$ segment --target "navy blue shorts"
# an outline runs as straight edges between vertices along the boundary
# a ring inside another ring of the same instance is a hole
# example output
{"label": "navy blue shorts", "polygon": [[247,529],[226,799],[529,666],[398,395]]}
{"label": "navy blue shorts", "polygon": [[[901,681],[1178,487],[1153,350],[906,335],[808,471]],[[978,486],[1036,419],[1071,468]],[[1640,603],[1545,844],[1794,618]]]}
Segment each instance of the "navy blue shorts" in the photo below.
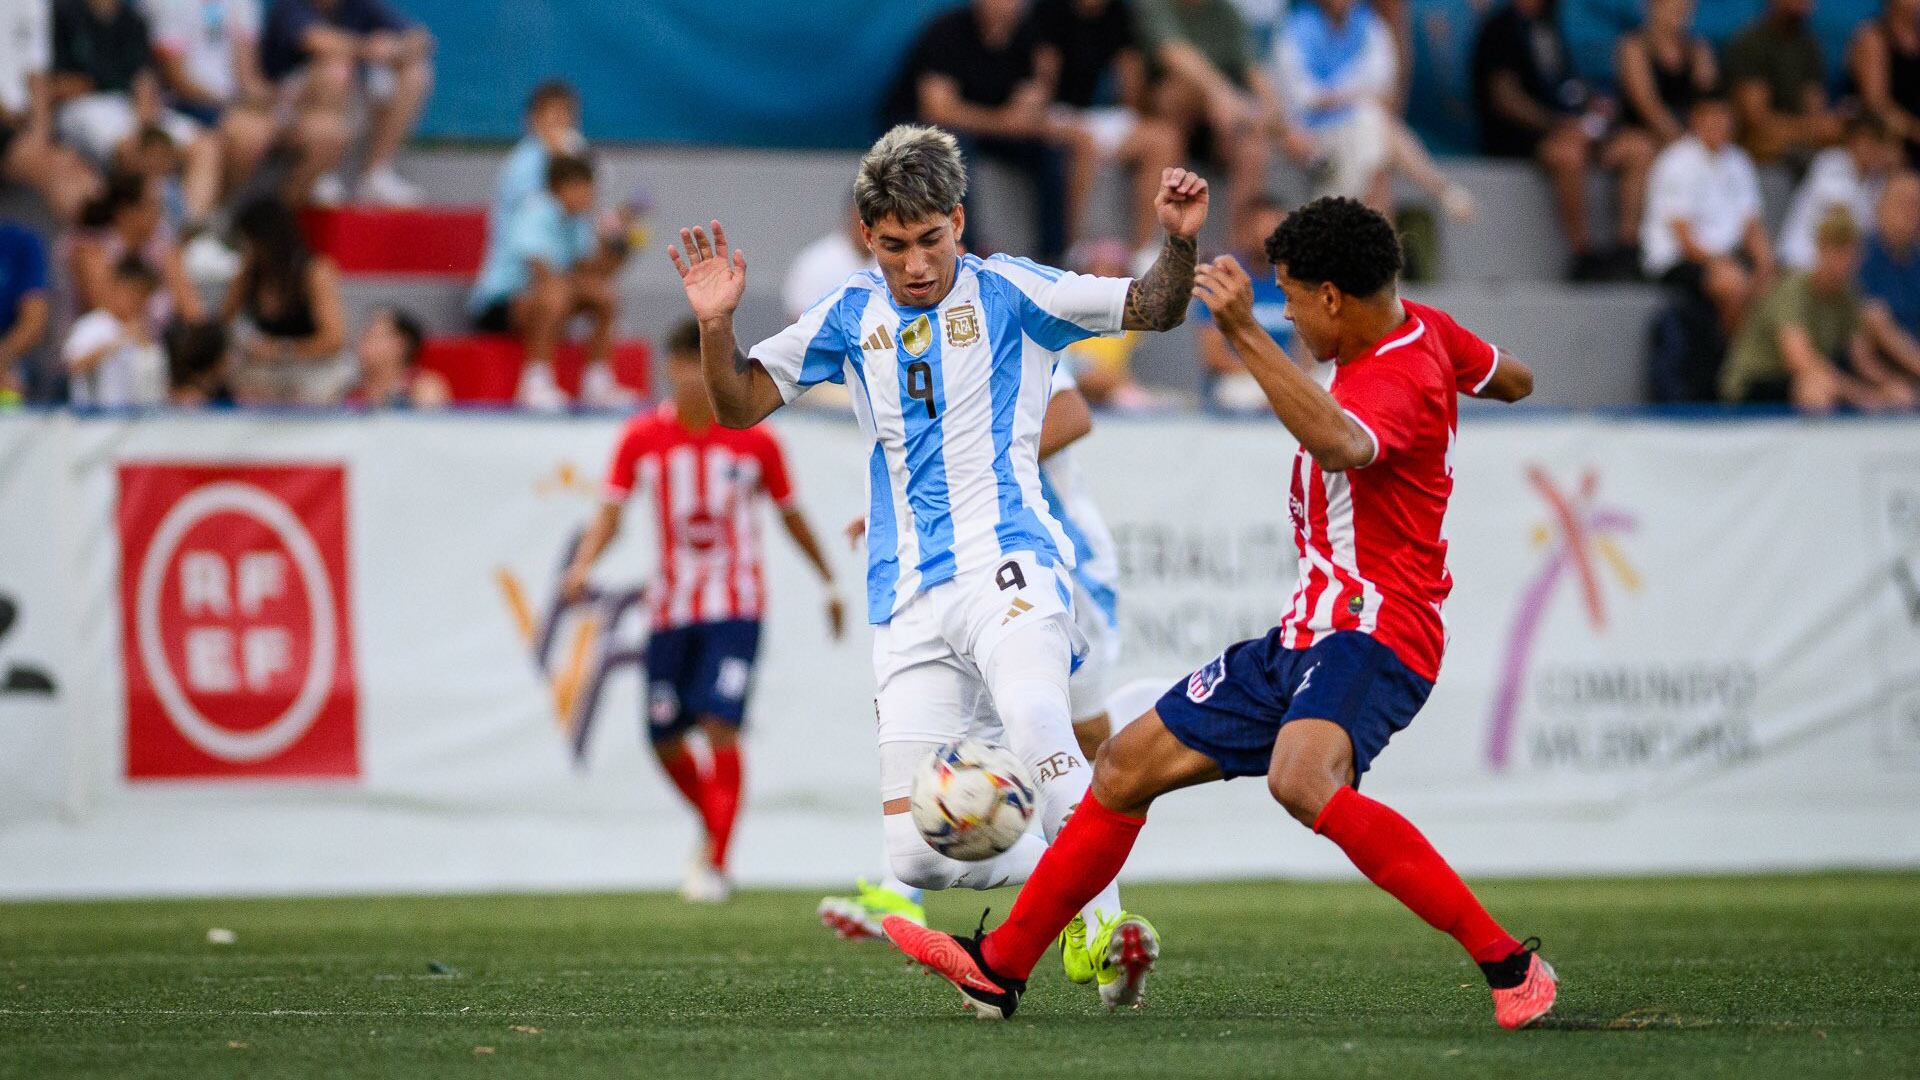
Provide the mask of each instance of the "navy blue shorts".
{"label": "navy blue shorts", "polygon": [[1166,728],[1184,744],[1216,761],[1226,778],[1267,774],[1279,729],[1291,719],[1325,719],[1346,729],[1352,742],[1356,782],[1393,735],[1408,725],[1427,699],[1433,684],[1406,667],[1389,648],[1366,634],[1354,631],[1336,632],[1304,650],[1284,648],[1277,627],[1264,638],[1239,642],[1164,694],[1155,707]]}
{"label": "navy blue shorts", "polygon": [[647,646],[648,724],[650,738],[656,743],[682,735],[707,716],[738,727],[743,720],[761,628],[758,620],[728,620],[653,631]]}

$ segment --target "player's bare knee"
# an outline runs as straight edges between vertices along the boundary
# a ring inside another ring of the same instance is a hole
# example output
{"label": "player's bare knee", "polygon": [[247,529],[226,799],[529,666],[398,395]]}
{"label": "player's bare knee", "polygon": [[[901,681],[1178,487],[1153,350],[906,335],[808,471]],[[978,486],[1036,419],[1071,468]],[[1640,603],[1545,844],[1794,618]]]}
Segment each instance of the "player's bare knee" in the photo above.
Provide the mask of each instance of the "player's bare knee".
{"label": "player's bare knee", "polygon": [[1157,793],[1152,790],[1151,780],[1141,763],[1130,760],[1126,750],[1116,737],[1107,739],[1100,747],[1089,792],[1107,809],[1135,816],[1143,815]]}
{"label": "player's bare knee", "polygon": [[1304,825],[1311,826],[1325,800],[1321,798],[1316,802],[1314,793],[1320,785],[1310,782],[1304,774],[1305,770],[1290,766],[1278,766],[1268,774],[1267,783],[1269,793],[1289,814]]}

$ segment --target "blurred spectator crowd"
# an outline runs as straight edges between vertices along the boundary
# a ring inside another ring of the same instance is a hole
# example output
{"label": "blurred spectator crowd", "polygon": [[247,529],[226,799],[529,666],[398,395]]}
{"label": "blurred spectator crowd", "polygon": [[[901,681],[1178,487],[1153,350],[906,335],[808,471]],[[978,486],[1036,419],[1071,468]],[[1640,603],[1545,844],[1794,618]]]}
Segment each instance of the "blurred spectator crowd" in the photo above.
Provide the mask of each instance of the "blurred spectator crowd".
{"label": "blurred spectator crowd", "polygon": [[297,212],[354,200],[388,206],[415,205],[422,194],[394,170],[394,158],[414,128],[432,86],[431,35],[378,0],[11,0],[0,7],[0,182],[37,191],[53,226],[46,235],[24,223],[0,223],[0,396],[95,406],[445,401],[444,387],[412,368],[423,338],[419,321],[402,310],[379,310],[353,335],[345,324],[337,270],[308,246]]}
{"label": "blurred spectator crowd", "polygon": [[[10,0],[0,12],[0,182],[38,191],[57,229],[0,223],[0,395],[105,406],[168,403],[436,405],[450,398],[445,380],[420,368],[421,321],[391,307],[348,327],[337,267],[307,244],[300,211],[346,202],[407,207],[422,196],[393,166],[433,87],[432,37],[384,0]],[[1577,76],[1553,0],[1498,0],[1481,14],[1465,74],[1483,156],[1526,162],[1542,174],[1568,254],[1567,281],[1658,283],[1665,298],[1644,339],[1649,398],[1661,402],[1778,402],[1809,411],[1907,409],[1920,402],[1920,39],[1920,0],[1888,0],[1846,42],[1844,72],[1828,72],[1806,0],[1767,0],[1758,18],[1717,47],[1696,32],[1694,0],[1643,0],[1638,26],[1618,38],[1610,81]],[[1463,226],[1495,212],[1436,163],[1406,119],[1414,47],[1409,0],[1097,0],[973,0],[931,18],[900,59],[877,121],[935,123],[957,133],[972,162],[990,161],[1020,176],[1038,259],[1094,273],[1128,274],[1157,248],[1153,197],[1163,167],[1192,161],[1219,178],[1220,243],[1259,283],[1255,314],[1284,348],[1293,338],[1261,244],[1289,208],[1269,182],[1291,170],[1293,194],[1349,196],[1407,220]],[[551,81],[529,97],[524,138],[504,157],[488,212],[486,252],[466,306],[475,330],[514,337],[525,353],[517,399],[532,408],[562,407],[553,357],[569,333],[584,332],[586,403],[628,402],[608,360],[620,304],[617,275],[641,233],[638,202],[603,208],[574,91]],[[868,260],[852,210],[788,267],[782,302],[795,315]],[[1168,403],[1132,376],[1130,337],[1082,342],[1069,358],[1090,401],[1119,409]],[[1194,348],[1211,408],[1264,411],[1264,397],[1199,309]],[[1794,189],[1784,224],[1770,233],[1761,210],[1762,170],[1785,173]],[[1125,213],[1104,232],[1090,208],[1113,173],[1125,177]],[[970,206],[970,246],[993,250],[1010,215]]]}

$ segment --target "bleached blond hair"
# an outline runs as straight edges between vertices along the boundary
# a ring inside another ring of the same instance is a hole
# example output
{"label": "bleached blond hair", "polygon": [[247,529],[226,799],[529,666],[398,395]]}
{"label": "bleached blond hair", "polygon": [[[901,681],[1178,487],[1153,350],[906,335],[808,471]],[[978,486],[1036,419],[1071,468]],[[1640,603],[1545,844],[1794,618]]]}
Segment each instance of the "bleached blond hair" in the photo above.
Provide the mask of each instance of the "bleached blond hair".
{"label": "bleached blond hair", "polygon": [[961,204],[967,189],[967,176],[959,144],[952,134],[936,127],[902,124],[886,132],[863,157],[854,184],[854,203],[862,221],[870,227],[887,217],[908,224],[948,213]]}

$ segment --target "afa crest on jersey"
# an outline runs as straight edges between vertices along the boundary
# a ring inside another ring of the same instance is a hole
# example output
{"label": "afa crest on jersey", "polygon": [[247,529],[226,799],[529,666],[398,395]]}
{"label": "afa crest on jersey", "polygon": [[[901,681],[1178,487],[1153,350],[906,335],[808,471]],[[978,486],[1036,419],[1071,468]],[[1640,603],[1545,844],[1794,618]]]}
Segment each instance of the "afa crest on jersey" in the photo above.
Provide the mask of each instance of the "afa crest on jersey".
{"label": "afa crest on jersey", "polygon": [[946,339],[949,344],[959,348],[974,344],[980,338],[980,322],[978,309],[971,303],[963,303],[945,312],[944,319]]}
{"label": "afa crest on jersey", "polygon": [[909,354],[917,357],[925,354],[932,343],[932,327],[929,317],[923,314],[900,330],[899,340]]}

